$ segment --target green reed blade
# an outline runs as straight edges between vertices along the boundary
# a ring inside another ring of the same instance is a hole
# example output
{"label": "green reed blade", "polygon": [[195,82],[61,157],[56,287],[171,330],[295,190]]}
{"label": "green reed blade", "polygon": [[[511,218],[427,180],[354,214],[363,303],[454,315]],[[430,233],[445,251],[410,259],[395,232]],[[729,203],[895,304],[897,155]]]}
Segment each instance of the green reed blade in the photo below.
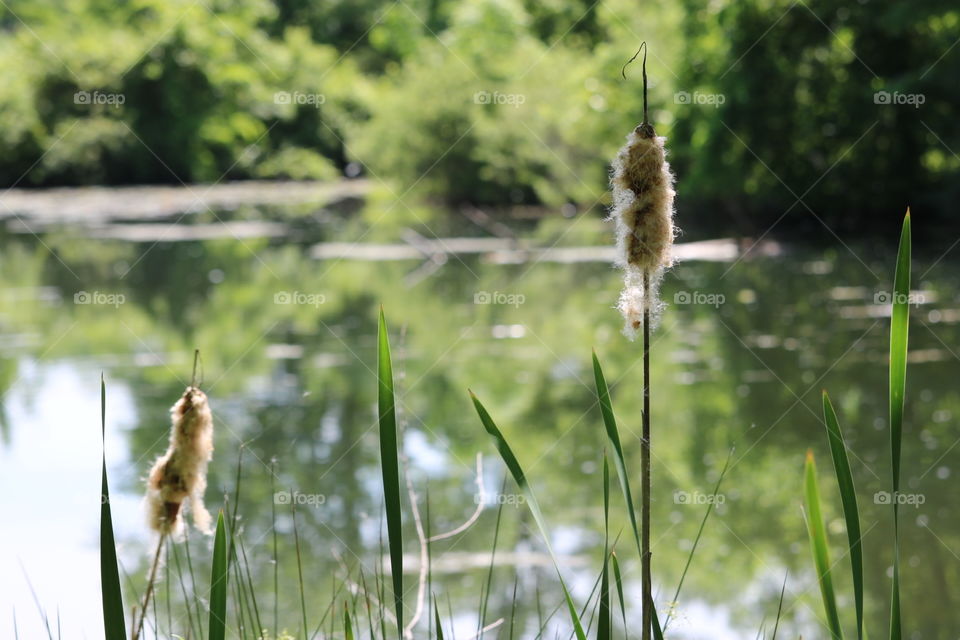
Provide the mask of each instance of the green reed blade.
{"label": "green reed blade", "polygon": [[378,339],[378,406],[381,464],[384,492],[393,589],[398,631],[401,638],[403,633],[403,570],[401,516],[401,494],[398,459],[399,446],[397,432],[394,387],[389,341],[383,310],[381,307],[379,318]]}
{"label": "green reed blade", "polygon": [[345,640],[354,640],[354,636],[352,628],[351,619],[349,609],[345,603],[344,614],[344,630]]}
{"label": "green reed blade", "polygon": [[862,640],[863,634],[863,562],[861,542],[861,531],[856,494],[846,449],[840,426],[834,409],[826,391],[822,395],[824,417],[829,439],[831,453],[837,478],[847,530],[854,590],[857,625],[857,638]]}
{"label": "green reed blade", "polygon": [[901,640],[901,621],[899,577],[899,545],[898,496],[900,481],[901,447],[908,345],[911,254],[911,222],[909,208],[903,222],[894,281],[893,306],[891,320],[890,344],[889,401],[892,471],[894,526],[894,557],[891,601],[890,640]]}
{"label": "green reed blade", "polygon": [[604,514],[604,549],[599,606],[599,617],[597,631],[597,640],[611,640],[611,621],[609,577],[609,467],[606,452],[604,452],[603,463],[603,492]]}
{"label": "green reed blade", "polygon": [[626,614],[622,575],[615,550],[610,555],[610,556],[614,577],[614,581],[617,591],[618,599],[621,611],[622,623],[626,630]]}
{"label": "green reed blade", "polygon": [[608,439],[614,453],[614,462],[625,501],[630,522],[633,531],[638,553],[642,555],[641,551],[640,534],[626,468],[624,456],[616,421],[613,411],[608,388],[601,366],[595,351],[592,354],[595,383],[597,390],[599,403]]}
{"label": "green reed blade", "polygon": [[555,567],[574,628],[578,640],[587,640],[574,603],[560,571],[559,564],[549,540],[547,527],[532,489],[527,482],[524,472],[504,437],[484,407],[476,396],[470,391],[471,399],[485,429],[494,440],[496,446],[503,460],[518,486],[523,493],[535,522],[543,538],[549,554]]}
{"label": "green reed blade", "polygon": [[437,633],[437,640],[444,640],[444,637],[438,607],[436,602],[436,598],[434,596],[434,604],[435,622]]}
{"label": "green reed blade", "polygon": [[217,525],[215,534],[212,564],[210,594],[209,640],[224,640],[226,628],[226,614],[228,579],[228,569],[226,535],[222,509],[218,515]]}
{"label": "green reed blade", "polygon": [[[106,640],[126,640],[126,629],[114,535],[113,531],[107,472],[104,449],[102,463],[101,501],[100,518],[100,560],[102,605],[105,636]],[[101,376],[101,417],[102,437],[105,442],[105,382]]]}
{"label": "green reed blade", "polygon": [[816,473],[816,467],[812,450],[808,450],[805,466],[804,491],[808,532],[829,629],[834,640],[842,640],[843,636],[840,623],[831,573],[831,565],[825,527],[822,515],[820,497]]}

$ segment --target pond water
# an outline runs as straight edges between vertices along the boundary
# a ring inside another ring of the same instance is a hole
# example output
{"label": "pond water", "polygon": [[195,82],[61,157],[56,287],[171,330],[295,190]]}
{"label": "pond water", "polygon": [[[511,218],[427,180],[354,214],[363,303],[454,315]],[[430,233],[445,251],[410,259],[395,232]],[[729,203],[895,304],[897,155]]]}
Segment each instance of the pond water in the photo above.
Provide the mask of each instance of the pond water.
{"label": "pond water", "polygon": [[[216,415],[216,449],[206,498],[211,509],[232,501],[239,450],[244,450],[237,512],[265,626],[273,628],[274,544],[278,552],[279,626],[295,633],[300,625],[298,575],[289,498],[295,502],[310,626],[320,624],[334,582],[362,567],[368,579],[384,567],[379,551],[382,516],[376,412],[376,315],[383,304],[393,341],[407,474],[431,533],[450,531],[485,506],[466,532],[432,544],[432,589],[462,639],[474,633],[499,507],[502,511],[486,623],[507,620],[493,635],[535,638],[540,621],[560,604],[556,578],[528,511],[510,482],[500,494],[504,468],[470,405],[467,388],[479,395],[512,444],[535,489],[578,603],[587,602],[603,554],[602,463],[604,432],[594,393],[589,354],[594,347],[606,367],[635,485],[639,484],[640,347],[624,339],[614,310],[620,279],[607,263],[491,263],[478,254],[424,267],[418,260],[370,261],[312,259],[310,241],[367,241],[363,225],[342,222],[290,238],[139,242],[84,237],[68,229],[4,236],[0,265],[0,380],[2,404],[0,567],[1,635],[12,634],[14,613],[21,638],[46,634],[32,594],[66,638],[100,636],[97,546],[100,457],[99,380],[102,371],[107,385],[106,453],[115,522],[128,586],[141,590],[151,542],[139,507],[143,476],[167,443],[169,409],[189,380],[194,346],[202,350],[204,383]],[[886,357],[893,246],[845,246],[830,236],[821,249],[786,247],[780,255],[727,262],[688,261],[676,266],[662,284],[666,308],[654,338],[652,422],[654,433],[653,576],[663,619],[709,499],[716,503],[675,609],[674,638],[742,638],[772,626],[786,573],[782,637],[827,637],[800,506],[803,459],[808,448],[817,455],[843,615],[852,622],[852,597],[841,512],[820,412],[820,389],[830,390],[851,447],[865,535],[868,628],[874,636],[886,629],[891,566],[890,509],[876,493],[889,489],[889,437],[886,421]],[[918,498],[901,512],[905,630],[910,638],[957,638],[960,620],[951,609],[960,581],[960,513],[953,507],[958,465],[960,263],[945,245],[916,251],[903,473],[905,490]],[[638,568],[618,490],[613,485],[612,518],[629,601],[639,601]],[[532,231],[535,242],[605,241],[600,221],[585,216]],[[406,496],[407,602],[416,600],[418,544]],[[209,542],[194,535],[190,543],[197,566],[208,567]],[[735,446],[728,474],[716,498],[711,492],[730,449]],[[477,489],[477,453],[482,453],[482,492]]]}

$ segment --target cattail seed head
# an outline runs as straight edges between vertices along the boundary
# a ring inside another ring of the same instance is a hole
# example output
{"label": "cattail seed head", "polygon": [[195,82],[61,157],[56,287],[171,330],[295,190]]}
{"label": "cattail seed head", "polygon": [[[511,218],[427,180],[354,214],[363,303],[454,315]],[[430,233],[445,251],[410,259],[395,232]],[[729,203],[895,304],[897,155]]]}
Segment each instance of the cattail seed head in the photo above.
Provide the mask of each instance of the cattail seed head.
{"label": "cattail seed head", "polygon": [[675,233],[673,219],[674,179],[666,159],[665,138],[657,136],[649,122],[638,126],[627,136],[626,143],[619,151],[612,165],[611,186],[613,194],[613,207],[609,217],[615,221],[618,252],[617,265],[625,271],[625,285],[617,306],[625,320],[624,333],[632,339],[642,326],[644,313],[648,311],[652,320],[656,318],[662,306],[658,296],[658,286],[664,270],[672,264],[671,250]]}
{"label": "cattail seed head", "polygon": [[167,451],[156,460],[148,476],[146,500],[148,524],[153,531],[179,538],[183,531],[183,503],[189,499],[194,525],[197,529],[205,533],[211,533],[211,517],[204,505],[203,496],[206,486],[207,467],[213,452],[213,420],[207,397],[199,388],[190,385],[171,409],[172,430]]}

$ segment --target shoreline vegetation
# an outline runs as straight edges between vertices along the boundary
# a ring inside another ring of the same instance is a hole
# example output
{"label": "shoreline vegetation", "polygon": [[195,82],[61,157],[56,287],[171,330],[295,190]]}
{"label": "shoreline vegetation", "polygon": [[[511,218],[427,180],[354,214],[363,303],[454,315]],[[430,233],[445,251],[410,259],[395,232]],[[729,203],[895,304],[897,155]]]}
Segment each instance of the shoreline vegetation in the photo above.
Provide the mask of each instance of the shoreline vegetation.
{"label": "shoreline vegetation", "polygon": [[856,4],[752,0],[652,3],[639,10],[631,0],[568,0],[548,4],[519,0],[481,0],[467,4],[444,0],[398,5],[383,1],[307,3],[284,0],[245,0],[226,6],[148,0],[125,6],[86,1],[64,6],[32,0],[9,0],[0,10],[3,32],[0,63],[12,73],[0,92],[1,183],[5,186],[171,184],[260,179],[321,180],[365,176],[450,206],[532,205],[589,207],[607,188],[606,162],[641,110],[640,79],[620,80],[623,59],[646,37],[656,52],[651,118],[669,138],[684,209],[711,211],[719,233],[755,234],[772,226],[789,210],[785,225],[826,221],[833,229],[884,237],[900,216],[887,216],[891,203],[911,203],[927,212],[932,226],[951,219],[960,164],[953,155],[960,133],[951,105],[958,103],[956,41],[960,33],[954,7],[939,0]]}

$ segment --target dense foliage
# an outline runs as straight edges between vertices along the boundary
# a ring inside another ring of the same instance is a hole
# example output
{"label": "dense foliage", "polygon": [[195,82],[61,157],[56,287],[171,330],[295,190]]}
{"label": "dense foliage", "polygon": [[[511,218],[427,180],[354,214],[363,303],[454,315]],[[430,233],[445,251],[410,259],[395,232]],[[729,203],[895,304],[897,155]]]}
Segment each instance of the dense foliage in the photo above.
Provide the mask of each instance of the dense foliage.
{"label": "dense foliage", "polygon": [[749,231],[767,227],[785,213],[787,221],[826,219],[834,229],[886,210],[894,225],[907,204],[946,214],[955,196],[960,130],[950,111],[960,91],[954,79],[960,66],[960,9],[944,0],[835,2],[774,0],[638,3],[622,0],[485,0],[333,1],[241,0],[235,2],[52,0],[11,0],[0,7],[0,62],[7,71],[0,92],[0,183],[9,186],[197,181],[252,178],[326,178],[363,171],[399,194],[408,191],[446,203],[575,205],[586,209],[605,199],[607,161],[641,111],[640,68],[631,67],[623,81],[619,69],[643,39],[649,41],[652,114],[660,132],[669,136],[684,206],[714,213],[705,220]]}

